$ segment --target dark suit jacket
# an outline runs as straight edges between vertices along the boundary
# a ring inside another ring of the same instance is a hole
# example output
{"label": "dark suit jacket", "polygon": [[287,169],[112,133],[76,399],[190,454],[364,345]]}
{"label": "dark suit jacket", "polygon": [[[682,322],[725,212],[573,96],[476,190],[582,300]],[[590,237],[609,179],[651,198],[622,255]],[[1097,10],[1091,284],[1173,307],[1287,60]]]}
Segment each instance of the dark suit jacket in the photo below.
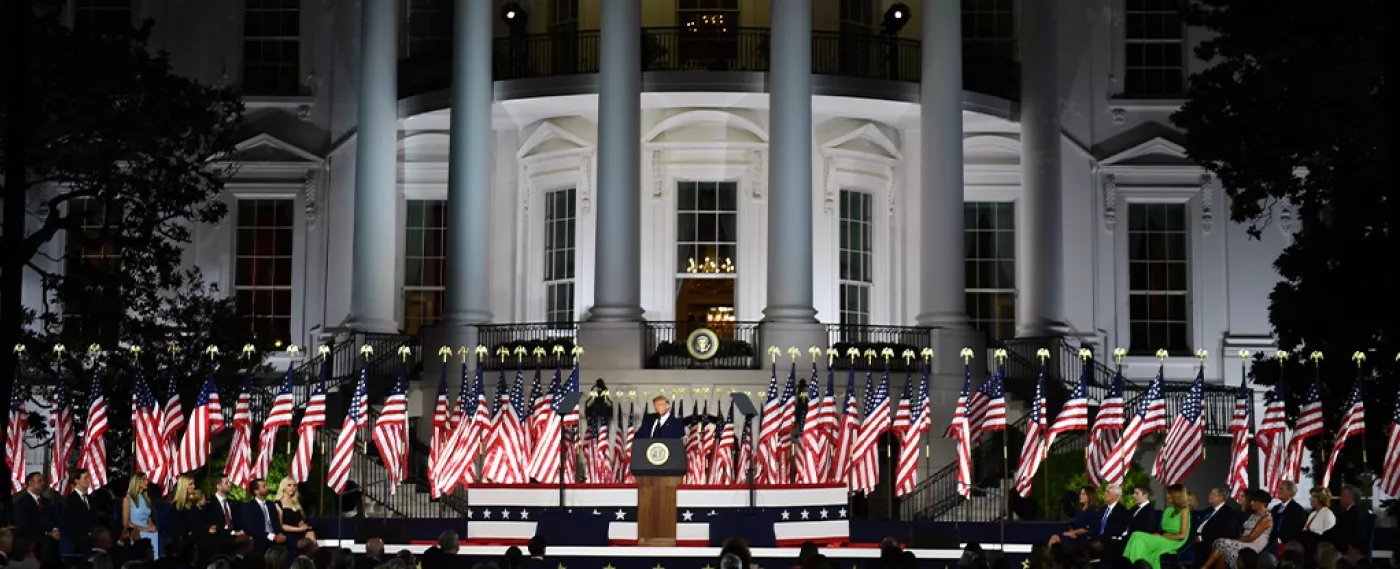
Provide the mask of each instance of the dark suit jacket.
{"label": "dark suit jacket", "polygon": [[659,416],[655,414],[647,414],[643,419],[642,423],[636,434],[636,438],[640,439],[663,438],[682,438],[684,435],[684,420],[674,416],[668,417],[665,423],[661,425],[655,437],[652,436],[653,425]]}
{"label": "dark suit jacket", "polygon": [[266,531],[269,520],[274,534],[283,534],[279,513],[274,503],[264,501],[269,518],[264,518],[263,511],[255,501],[244,503],[238,503],[241,519],[235,520],[235,525],[242,530],[252,539],[255,552],[264,552],[271,543]]}
{"label": "dark suit jacket", "polygon": [[[73,545],[76,551],[88,545],[88,535],[97,523],[91,504],[91,496],[86,504],[77,491],[71,491],[65,496],[60,531],[62,541]],[[114,538],[119,538],[121,533],[114,533]]]}
{"label": "dark suit jacket", "polygon": [[1337,514],[1337,524],[1323,536],[1327,539],[1332,541],[1339,551],[1346,555],[1352,547],[1364,554],[1369,550],[1369,512],[1359,504]]}
{"label": "dark suit jacket", "polygon": [[1215,540],[1223,538],[1238,538],[1240,534],[1240,525],[1238,513],[1228,505],[1223,505],[1213,516],[1208,508],[1199,516],[1200,522],[1192,520],[1198,529],[1199,543],[1205,548],[1200,551],[1207,552]]}
{"label": "dark suit jacket", "polygon": [[32,544],[44,539],[46,534],[56,528],[54,506],[41,496],[37,501],[26,491],[22,491],[13,497],[12,515],[15,534],[26,539]]}
{"label": "dark suit jacket", "polygon": [[215,496],[210,496],[207,500],[204,513],[205,526],[213,525],[219,533],[227,534],[242,528],[239,526],[240,520],[239,503],[230,499],[227,500],[230,517],[233,523],[231,527],[227,524],[219,499]]}
{"label": "dark suit jacket", "polygon": [[[1101,510],[1099,518],[1091,529],[1091,534],[1104,540],[1106,545],[1111,545],[1117,542],[1124,541],[1124,535],[1129,532],[1132,519],[1132,512],[1121,504],[1115,504],[1105,520]],[[1102,525],[1102,531],[1099,530]]]}
{"label": "dark suit jacket", "polygon": [[1160,517],[1157,510],[1154,505],[1148,503],[1131,511],[1127,529],[1124,533],[1122,539],[1126,540],[1131,532],[1138,531],[1149,533],[1156,533],[1160,532]]}
{"label": "dark suit jacket", "polygon": [[1291,500],[1285,503],[1281,503],[1270,509],[1270,513],[1273,525],[1270,538],[1270,550],[1276,549],[1277,545],[1297,540],[1303,531],[1308,515],[1307,511],[1295,501]]}

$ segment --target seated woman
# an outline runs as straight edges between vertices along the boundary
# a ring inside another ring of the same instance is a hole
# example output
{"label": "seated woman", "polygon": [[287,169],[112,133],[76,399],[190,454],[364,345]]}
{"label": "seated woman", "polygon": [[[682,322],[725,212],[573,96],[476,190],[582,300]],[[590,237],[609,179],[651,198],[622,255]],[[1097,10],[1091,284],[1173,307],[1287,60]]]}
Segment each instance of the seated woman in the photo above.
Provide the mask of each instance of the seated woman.
{"label": "seated woman", "polygon": [[1160,557],[1165,554],[1174,554],[1185,544],[1190,532],[1191,522],[1191,511],[1195,506],[1195,498],[1180,483],[1169,487],[1167,493],[1167,507],[1162,516],[1159,533],[1150,533],[1138,531],[1132,533],[1125,547],[1123,556],[1130,562],[1145,561],[1154,569],[1161,569]]}
{"label": "seated woman", "polygon": [[1212,545],[1212,551],[1206,562],[1202,565],[1202,569],[1240,569],[1240,553],[1246,549],[1258,553],[1266,546],[1272,529],[1272,519],[1267,510],[1267,505],[1270,500],[1269,494],[1262,490],[1251,490],[1246,492],[1241,504],[1241,510],[1250,514],[1243,526],[1243,534],[1239,539],[1219,538]]}
{"label": "seated woman", "polygon": [[1085,486],[1080,489],[1079,498],[1079,510],[1070,523],[1068,530],[1050,537],[1048,544],[1052,546],[1058,543],[1068,551],[1077,551],[1082,549],[1084,543],[1098,525],[1101,512],[1097,488],[1093,486]]}
{"label": "seated woman", "polygon": [[1299,539],[1304,549],[1305,559],[1313,559],[1317,552],[1317,546],[1323,535],[1337,525],[1337,517],[1331,508],[1332,502],[1332,495],[1326,487],[1317,487],[1310,492],[1310,504],[1312,511],[1309,515]]}

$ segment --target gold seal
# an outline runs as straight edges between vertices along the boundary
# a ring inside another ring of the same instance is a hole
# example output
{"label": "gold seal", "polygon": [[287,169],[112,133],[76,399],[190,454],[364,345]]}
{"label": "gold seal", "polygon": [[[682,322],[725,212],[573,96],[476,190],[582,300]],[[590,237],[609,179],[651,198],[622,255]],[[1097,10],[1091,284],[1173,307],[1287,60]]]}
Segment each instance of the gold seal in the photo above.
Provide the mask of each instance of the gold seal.
{"label": "gold seal", "polygon": [[686,341],[686,347],[690,356],[696,360],[703,361],[710,359],[716,356],[718,352],[719,343],[719,339],[717,335],[713,330],[706,328],[701,328],[692,332],[688,337]]}
{"label": "gold seal", "polygon": [[665,463],[669,457],[669,449],[664,443],[656,442],[650,445],[646,451],[646,457],[649,463],[655,466],[659,466]]}

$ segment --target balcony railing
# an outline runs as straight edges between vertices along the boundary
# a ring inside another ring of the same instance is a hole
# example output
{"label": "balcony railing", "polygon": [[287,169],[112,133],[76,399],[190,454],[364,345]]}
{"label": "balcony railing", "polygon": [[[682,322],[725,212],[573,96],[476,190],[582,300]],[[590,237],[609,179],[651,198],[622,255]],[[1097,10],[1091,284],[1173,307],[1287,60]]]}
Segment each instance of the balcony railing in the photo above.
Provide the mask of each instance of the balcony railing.
{"label": "balcony railing", "polygon": [[686,340],[693,331],[703,326],[687,322],[647,322],[644,341],[645,367],[649,369],[758,369],[762,362],[761,354],[764,350],[759,340],[759,322],[734,322],[705,326],[714,331],[720,340],[714,357],[702,360],[694,358],[687,347]]}
{"label": "balcony railing", "polygon": [[[769,28],[740,28],[724,33],[698,33],[677,27],[642,29],[642,71],[724,71],[767,72],[769,68]],[[816,31],[812,38],[812,73],[870,79],[912,82],[921,81],[921,45],[919,41],[877,35]],[[591,30],[496,38],[493,48],[494,79],[501,80],[597,73],[600,67],[599,31]],[[1019,63],[1009,60],[963,56],[963,88],[1012,100],[1018,99]],[[450,88],[451,63],[447,56],[436,55],[408,58],[400,63],[399,96],[404,97]]]}
{"label": "balcony railing", "polygon": [[[484,370],[515,369],[520,363],[517,349],[523,348],[525,355],[523,361],[531,366],[570,368],[573,364],[573,351],[577,341],[577,324],[571,322],[557,323],[495,324],[479,326],[479,344],[488,348],[488,355],[480,363]],[[498,354],[503,349],[511,354],[503,359]],[[537,356],[537,349],[543,350],[544,356]]]}
{"label": "balcony railing", "polygon": [[[932,346],[932,328],[922,327],[845,324],[827,324],[828,345],[837,352],[838,356],[832,363],[832,368],[880,371],[885,368],[884,351],[888,348],[895,354],[889,362],[891,371],[920,370],[923,361],[920,355],[923,350]],[[916,356],[907,362],[904,357],[905,351],[912,351]],[[851,358],[853,348],[860,356]],[[867,357],[872,352],[874,357]]]}

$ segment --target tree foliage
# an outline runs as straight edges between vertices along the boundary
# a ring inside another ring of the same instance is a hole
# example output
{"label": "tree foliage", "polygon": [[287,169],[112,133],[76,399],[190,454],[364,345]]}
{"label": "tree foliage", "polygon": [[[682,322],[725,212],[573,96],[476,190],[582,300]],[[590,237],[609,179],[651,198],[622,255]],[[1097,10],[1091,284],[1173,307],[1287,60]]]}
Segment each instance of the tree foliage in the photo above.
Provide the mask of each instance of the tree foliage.
{"label": "tree foliage", "polygon": [[[1213,65],[1191,77],[1189,100],[1171,119],[1185,132],[1188,155],[1216,175],[1231,200],[1231,220],[1248,225],[1249,234],[1258,238],[1282,210],[1295,212],[1297,232],[1274,264],[1281,278],[1270,295],[1269,317],[1281,347],[1301,356],[1315,350],[1327,354],[1321,370],[1328,432],[1334,432],[1356,376],[1366,380],[1368,407],[1370,465],[1378,468],[1395,393],[1396,354],[1400,349],[1400,282],[1395,269],[1398,204],[1388,183],[1387,86],[1385,79],[1385,2],[1378,0],[1256,2],[1248,0],[1200,0],[1189,4],[1187,22],[1215,34],[1196,49],[1197,56]],[[1294,362],[1285,367],[1293,410],[1317,371]],[[1256,368],[1265,383],[1278,375],[1279,366],[1270,361]],[[1348,359],[1357,350],[1370,356],[1360,374]],[[1343,456],[1359,464],[1361,452],[1351,451]]]}

